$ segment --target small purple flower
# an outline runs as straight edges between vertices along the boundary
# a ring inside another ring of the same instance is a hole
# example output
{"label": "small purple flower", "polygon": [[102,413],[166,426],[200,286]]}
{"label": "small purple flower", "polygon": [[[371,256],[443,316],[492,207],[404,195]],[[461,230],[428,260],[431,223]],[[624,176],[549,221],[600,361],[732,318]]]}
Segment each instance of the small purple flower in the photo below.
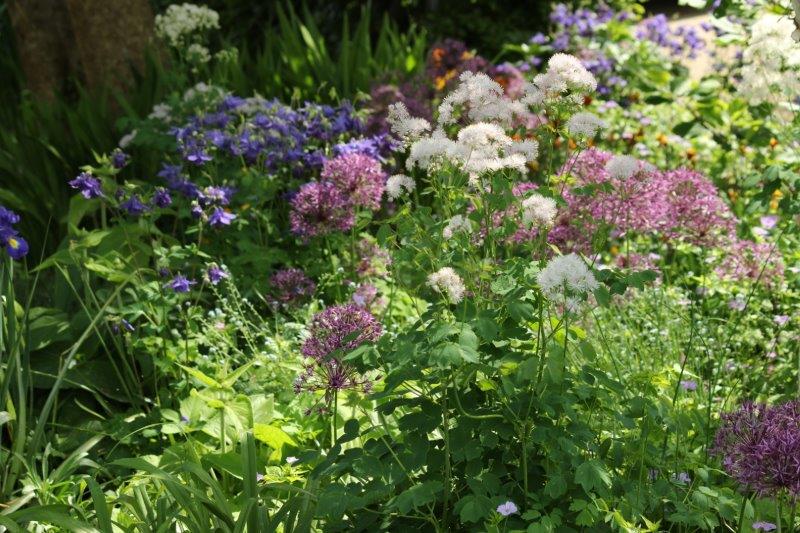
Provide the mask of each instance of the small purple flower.
{"label": "small purple flower", "polygon": [[102,197],[103,195],[100,181],[89,173],[87,172],[83,172],[74,179],[68,182],[73,189],[78,189],[84,198],[89,199]]}
{"label": "small purple flower", "polygon": [[190,291],[192,286],[196,284],[196,281],[190,280],[181,274],[177,274],[171,281],[164,285],[165,288],[171,288],[174,292],[179,293],[185,293]]}
{"label": "small purple flower", "polygon": [[213,264],[209,266],[206,273],[208,280],[212,285],[217,285],[220,281],[229,277],[228,273],[217,265]]}
{"label": "small purple flower", "polygon": [[697,387],[698,386],[696,381],[692,380],[682,380],[680,383],[681,387],[686,391],[696,391]]}
{"label": "small purple flower", "polygon": [[753,530],[760,531],[774,531],[777,529],[777,525],[773,523],[764,521],[757,521],[752,524]]}
{"label": "small purple flower", "polygon": [[508,501],[499,505],[496,509],[497,513],[505,517],[518,513],[518,508],[516,504],[512,501]]}
{"label": "small purple flower", "polygon": [[132,194],[128,199],[120,204],[120,208],[124,210],[129,214],[133,216],[137,216],[145,213],[149,208],[142,202],[137,194]]}
{"label": "small purple flower", "polygon": [[680,472],[671,476],[671,480],[676,483],[682,485],[691,484],[691,478],[687,472]]}
{"label": "small purple flower", "polygon": [[232,221],[237,217],[233,214],[226,211],[220,207],[215,207],[212,212],[208,219],[209,225],[213,227],[217,227],[230,225]]}
{"label": "small purple flower", "polygon": [[778,223],[779,217],[776,215],[768,215],[760,217],[760,221],[761,227],[767,230],[774,229]]}
{"label": "small purple flower", "polygon": [[115,169],[121,169],[128,165],[131,157],[120,149],[116,149],[112,152],[111,159],[112,164]]}
{"label": "small purple flower", "polygon": [[162,187],[157,187],[154,192],[152,199],[152,203],[158,207],[163,208],[170,206],[172,202],[172,199],[168,191]]}
{"label": "small purple flower", "polygon": [[731,310],[738,311],[743,311],[746,307],[746,303],[742,298],[737,297],[728,301],[727,305]]}
{"label": "small purple flower", "polygon": [[775,315],[773,319],[776,324],[781,327],[785,325],[789,322],[790,317],[787,315]]}

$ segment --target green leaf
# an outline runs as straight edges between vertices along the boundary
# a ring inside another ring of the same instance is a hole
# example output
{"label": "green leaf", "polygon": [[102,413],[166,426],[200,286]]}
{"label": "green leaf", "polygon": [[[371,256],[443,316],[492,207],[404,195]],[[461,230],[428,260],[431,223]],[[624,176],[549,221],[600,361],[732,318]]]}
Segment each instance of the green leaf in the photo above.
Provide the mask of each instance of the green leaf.
{"label": "green leaf", "polygon": [[215,388],[223,388],[221,384],[212,378],[208,376],[199,370],[179,364],[177,365],[188,373],[188,374],[197,379],[207,386]]}
{"label": "green leaf", "polygon": [[432,480],[415,485],[397,495],[389,505],[390,508],[395,508],[402,513],[406,514],[412,510],[418,508],[435,501],[437,492],[438,493],[444,488],[440,481]]}
{"label": "green leaf", "polygon": [[280,452],[284,444],[297,447],[297,443],[286,432],[279,428],[271,425],[256,423],[253,428],[253,434],[256,439],[266,444],[275,451],[276,456],[280,458]]}
{"label": "green leaf", "polygon": [[584,491],[588,493],[593,490],[603,491],[611,486],[611,477],[601,462],[597,460],[593,459],[583,463],[576,469],[575,476],[575,481],[583,487]]}

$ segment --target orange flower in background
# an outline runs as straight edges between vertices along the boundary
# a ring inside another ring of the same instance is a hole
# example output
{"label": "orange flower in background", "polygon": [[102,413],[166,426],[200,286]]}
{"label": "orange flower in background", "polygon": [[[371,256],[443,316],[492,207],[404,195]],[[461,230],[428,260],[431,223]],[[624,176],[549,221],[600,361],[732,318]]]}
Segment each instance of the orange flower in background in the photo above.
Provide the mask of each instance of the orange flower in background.
{"label": "orange flower in background", "polygon": [[669,141],[667,137],[667,136],[662,133],[658,135],[657,140],[660,145],[665,146],[667,145]]}
{"label": "orange flower in background", "polygon": [[695,160],[697,156],[697,152],[694,148],[690,147],[686,152],[686,158],[690,161],[695,161]]}
{"label": "orange flower in background", "polygon": [[445,52],[446,51],[442,48],[434,48],[431,52],[431,57],[432,59],[437,65],[440,64],[444,56]]}
{"label": "orange flower in background", "polygon": [[577,148],[577,144],[571,138],[569,139],[568,140],[568,147],[570,150],[574,150]]}
{"label": "orange flower in background", "polygon": [[617,256],[619,253],[619,247],[616,245],[612,245],[610,249],[610,252],[612,256]]}
{"label": "orange flower in background", "polygon": [[775,211],[778,209],[780,201],[784,195],[780,189],[776,189],[772,194],[770,205],[770,210]]}
{"label": "orange flower in background", "polygon": [[727,190],[727,194],[731,202],[736,202],[738,198],[738,192],[735,188],[730,188]]}
{"label": "orange flower in background", "polygon": [[776,138],[771,138],[769,142],[769,145],[771,149],[773,149],[779,144]]}

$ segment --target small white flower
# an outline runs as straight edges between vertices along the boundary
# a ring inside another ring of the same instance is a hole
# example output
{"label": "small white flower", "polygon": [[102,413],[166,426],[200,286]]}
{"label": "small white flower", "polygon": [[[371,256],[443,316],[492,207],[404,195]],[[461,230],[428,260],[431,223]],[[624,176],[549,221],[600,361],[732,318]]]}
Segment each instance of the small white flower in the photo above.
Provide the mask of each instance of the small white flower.
{"label": "small white flower", "polygon": [[411,177],[401,174],[390,176],[388,179],[385,186],[385,191],[388,199],[393,201],[405,194],[410,194],[415,188],[415,182]]}
{"label": "small white flower", "polygon": [[469,219],[461,215],[455,215],[448,221],[448,225],[443,229],[443,237],[448,240],[452,238],[455,233],[462,232],[469,234],[472,232],[472,227]]}
{"label": "small white flower", "polygon": [[289,465],[293,465],[295,463],[299,460],[297,457],[292,456],[288,456],[287,458],[286,456],[286,461]]}
{"label": "small white flower", "polygon": [[[566,255],[557,256],[550,260],[544,269],[537,274],[537,281],[543,293],[550,298],[556,300],[562,300],[569,296],[591,292],[599,287],[597,280],[581,258],[574,253]],[[568,290],[573,294],[567,294]]]}
{"label": "small white flower", "polygon": [[522,201],[522,219],[524,224],[529,227],[534,224],[538,224],[542,226],[549,227],[553,225],[557,213],[556,202],[552,199],[535,193]]}
{"label": "small white flower", "polygon": [[150,119],[155,119],[160,120],[166,122],[170,120],[172,108],[168,104],[164,103],[161,103],[154,105],[152,110],[148,117]]}
{"label": "small white flower", "polygon": [[135,128],[134,130],[122,137],[119,141],[119,147],[123,149],[130,145],[131,142],[135,139],[138,132]]}
{"label": "small white flower", "polygon": [[186,53],[187,58],[190,63],[196,64],[200,64],[207,63],[211,57],[210,52],[208,48],[202,45],[197,43],[193,43],[187,48]]}
{"label": "small white flower", "polygon": [[527,105],[540,105],[544,100],[560,98],[564,93],[571,91],[571,97],[576,102],[581,102],[584,94],[594,92],[597,86],[597,82],[593,75],[586,69],[578,58],[567,54],[557,53],[549,59],[547,70],[535,76],[532,84],[526,85],[526,94],[521,101]]}
{"label": "small white flower", "polygon": [[438,271],[429,275],[427,280],[427,284],[436,291],[446,295],[451,303],[455,304],[459,303],[462,299],[465,291],[465,287],[462,279],[451,267],[444,267]]}
{"label": "small white flower", "polygon": [[592,113],[586,112],[579,112],[571,116],[567,123],[567,127],[570,133],[577,136],[578,135],[589,137],[593,137],[598,131],[607,127],[607,123]]}

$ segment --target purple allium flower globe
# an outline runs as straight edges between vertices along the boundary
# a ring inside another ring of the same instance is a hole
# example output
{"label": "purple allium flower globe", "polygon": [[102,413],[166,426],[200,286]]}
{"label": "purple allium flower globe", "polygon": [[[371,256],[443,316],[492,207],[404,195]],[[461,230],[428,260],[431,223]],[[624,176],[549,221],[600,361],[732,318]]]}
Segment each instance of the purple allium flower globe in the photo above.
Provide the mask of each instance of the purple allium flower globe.
{"label": "purple allium flower globe", "polygon": [[369,156],[357,153],[348,153],[325,162],[321,175],[321,179],[333,183],[339,191],[355,205],[375,210],[379,209],[387,176],[382,170],[379,161]]}
{"label": "purple allium flower globe", "polygon": [[273,302],[278,304],[289,305],[298,303],[312,296],[316,289],[316,285],[301,269],[295,268],[289,268],[276,271],[270,278],[269,283],[271,289]]}
{"label": "purple allium flower globe", "polygon": [[721,414],[722,425],[717,433],[712,452],[721,457],[723,468],[739,483],[760,496],[775,496],[785,491],[794,496],[800,496],[800,400],[794,400],[780,405],[770,406],[746,402],[735,412]]}
{"label": "purple allium flower globe", "polygon": [[347,197],[331,182],[312,182],[304,184],[291,200],[290,224],[292,232],[306,239],[313,237],[326,235],[335,231],[346,231],[353,227],[355,219],[352,204]]}
{"label": "purple allium flower globe", "polygon": [[318,313],[313,317],[309,330],[310,335],[303,345],[301,351],[307,357],[317,360],[326,360],[333,353],[339,351],[350,351],[367,342],[377,341],[382,336],[382,326],[368,311],[354,304],[347,304],[330,307]]}

